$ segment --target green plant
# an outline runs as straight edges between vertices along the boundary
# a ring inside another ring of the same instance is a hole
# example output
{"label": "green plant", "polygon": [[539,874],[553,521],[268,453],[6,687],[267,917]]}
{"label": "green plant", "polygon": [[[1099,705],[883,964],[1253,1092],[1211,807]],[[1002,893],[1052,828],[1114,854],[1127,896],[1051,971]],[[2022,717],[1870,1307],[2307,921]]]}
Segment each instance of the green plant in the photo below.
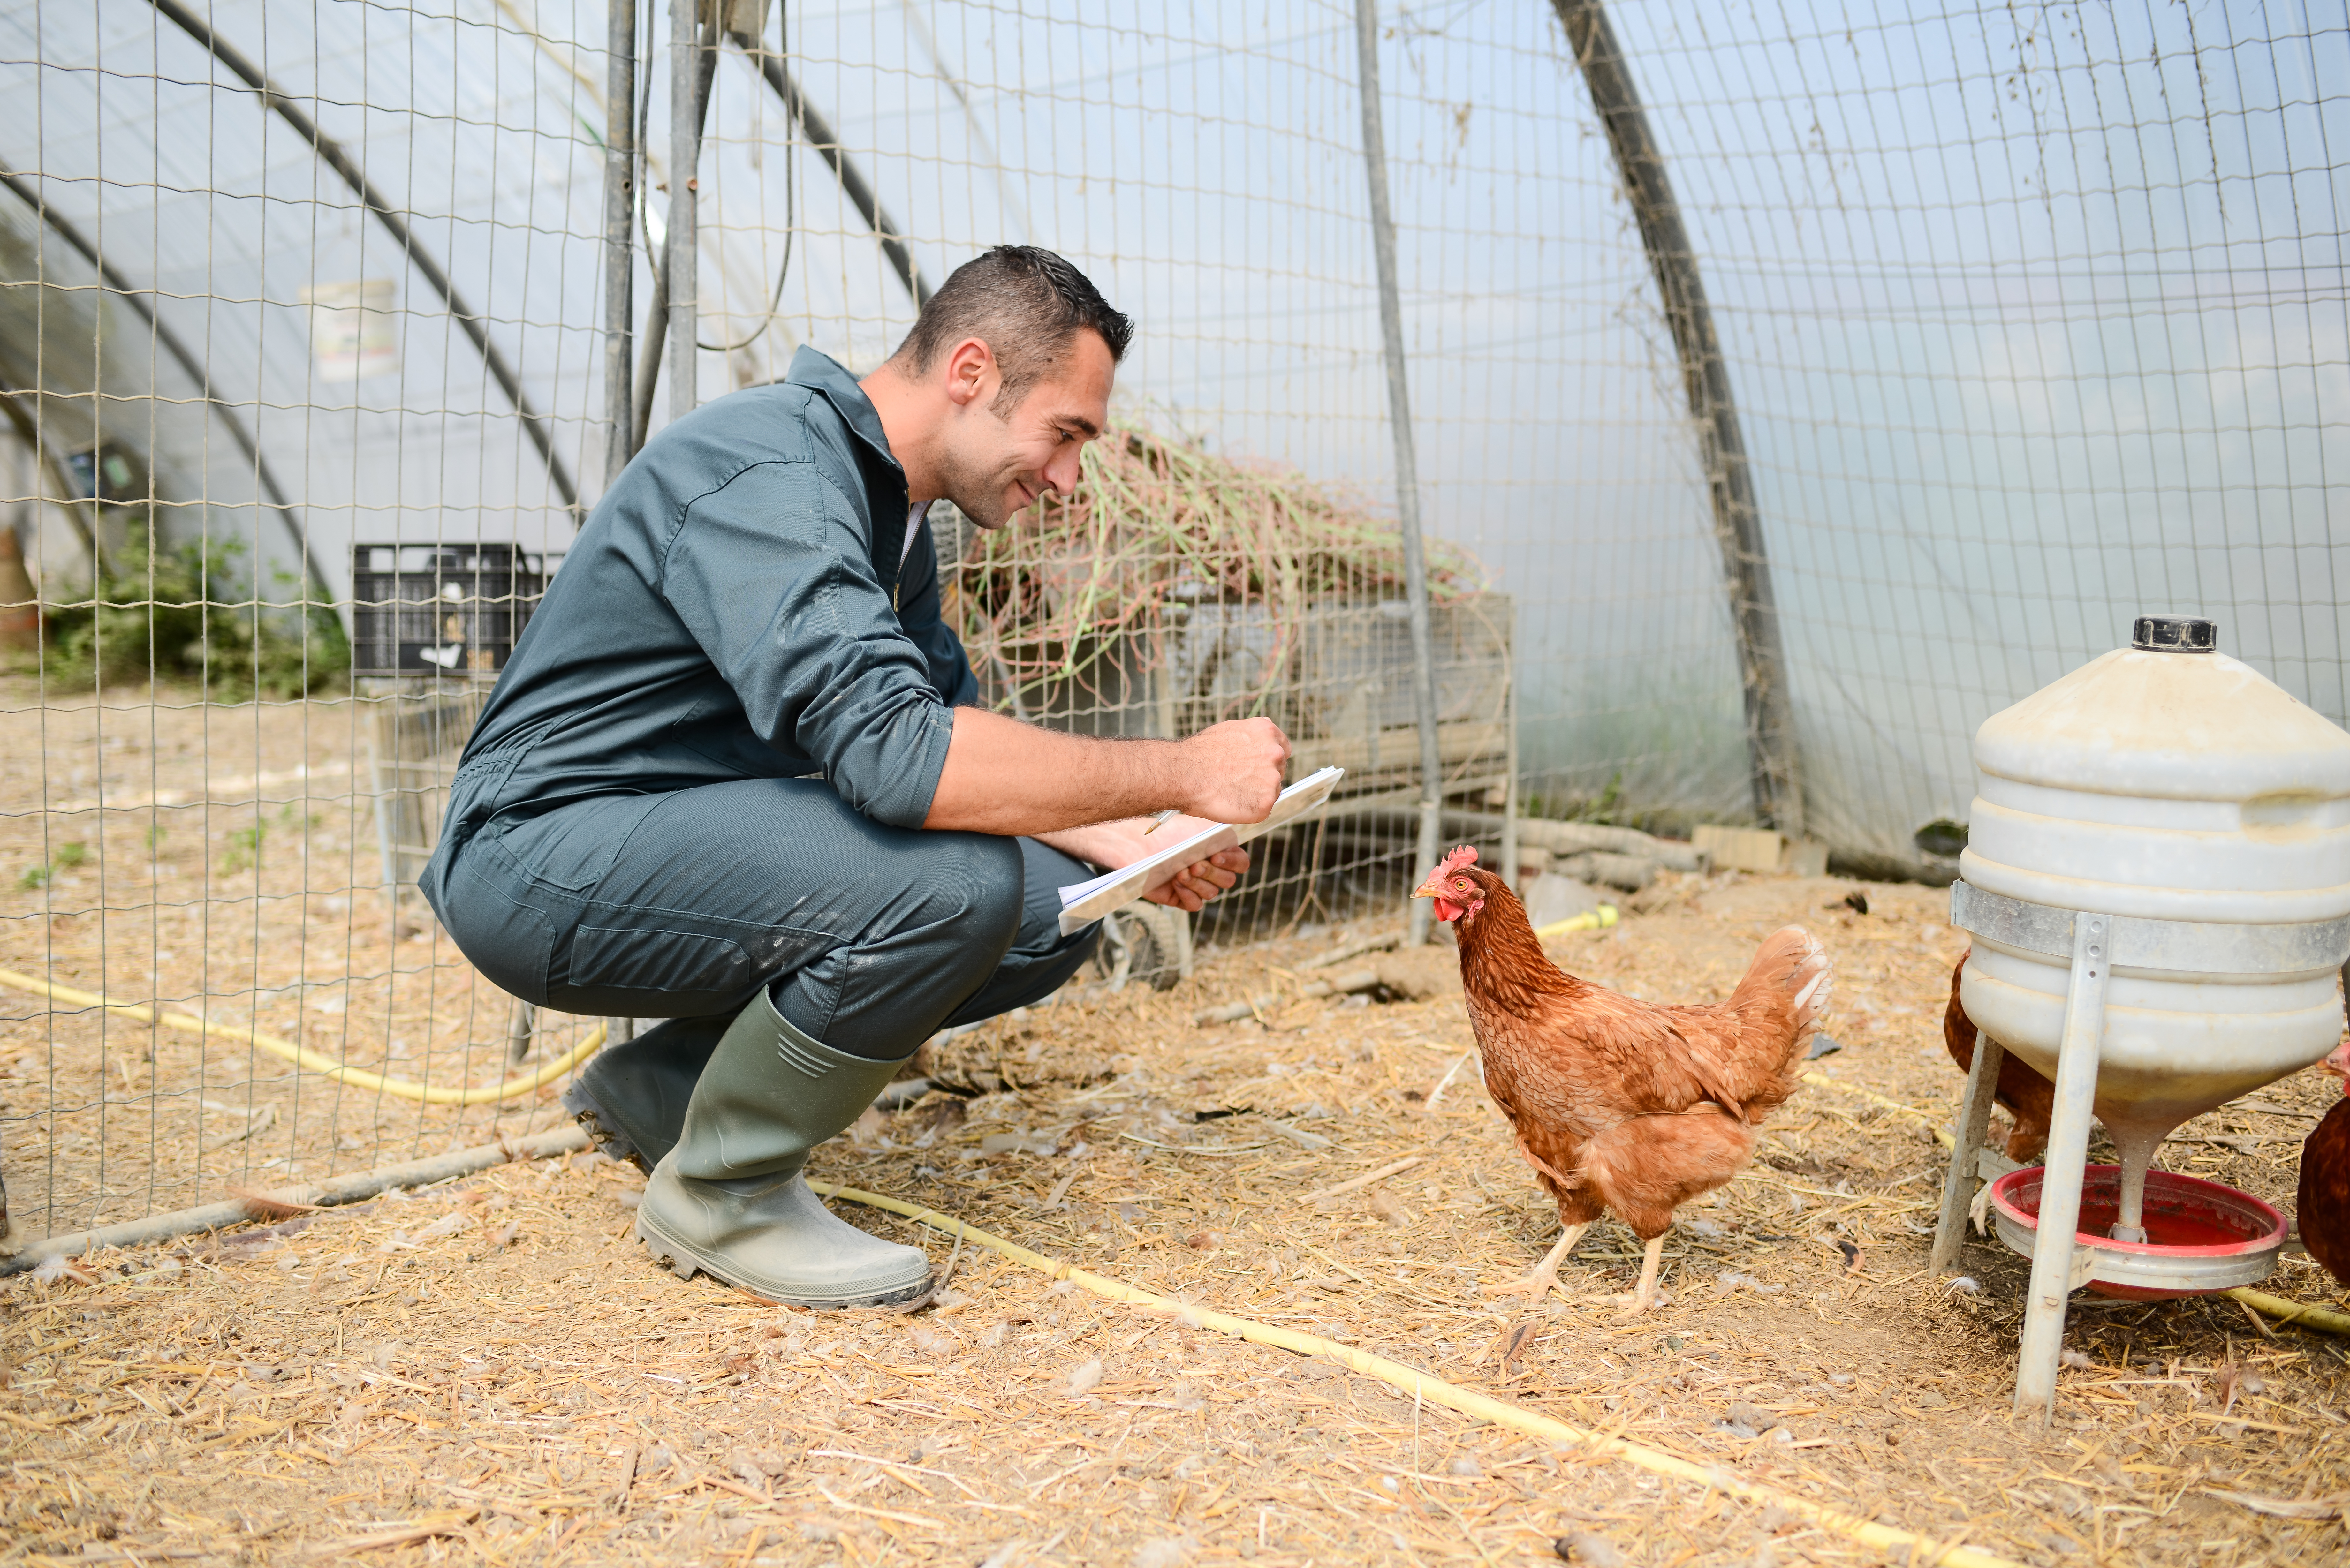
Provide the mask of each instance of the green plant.
{"label": "green plant", "polygon": [[55,864],[60,867],[76,867],[85,864],[88,857],[88,845],[81,841],[72,841],[59,846],[55,857]]}
{"label": "green plant", "polygon": [[261,848],[267,834],[266,824],[257,821],[248,826],[232,831],[227,836],[229,847],[220,862],[219,869],[223,875],[231,875],[257,866]]}
{"label": "green plant", "polygon": [[1623,774],[1619,769],[1610,779],[1598,796],[1584,805],[1571,815],[1576,819],[1598,825],[1617,826],[1616,810],[1621,800]]}
{"label": "green plant", "polygon": [[141,679],[197,680],[216,697],[235,701],[259,695],[286,700],[314,690],[348,670],[349,649],[338,621],[327,607],[313,603],[265,604],[234,570],[240,546],[199,541],[158,547],[144,518],[130,522],[123,546],[107,562],[93,599],[49,610],[44,662],[49,678],[69,683],[124,682]]}
{"label": "green plant", "polygon": [[51,867],[46,864],[36,864],[27,867],[21,873],[16,885],[23,890],[36,890],[47,886],[53,876]]}

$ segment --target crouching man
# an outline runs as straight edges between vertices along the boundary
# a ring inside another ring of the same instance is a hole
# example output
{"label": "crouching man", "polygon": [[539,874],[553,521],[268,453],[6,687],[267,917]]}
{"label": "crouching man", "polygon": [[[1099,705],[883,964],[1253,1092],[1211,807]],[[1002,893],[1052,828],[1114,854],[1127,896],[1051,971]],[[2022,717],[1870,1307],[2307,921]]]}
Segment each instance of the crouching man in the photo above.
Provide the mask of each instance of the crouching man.
{"label": "crouching man", "polygon": [[[1203,826],[1182,817],[1146,842],[1147,813],[1170,806],[1209,820],[1262,821],[1278,793],[1289,745],[1268,720],[1220,724],[1180,742],[1091,739],[1043,730],[981,710],[965,649],[941,617],[938,563],[924,513],[942,498],[990,529],[1078,481],[1080,448],[1104,431],[1112,379],[1132,327],[1062,257],[1005,246],[962,266],[928,303],[896,356],[860,383],[825,355],[802,348],[785,382],[734,392],[654,436],[594,510],[512,656],[463,753],[424,891],[454,940],[486,977],[518,997],[567,1012],[668,1020],[593,1059],[566,1099],[608,1150],[650,1168],[637,1231],[658,1258],[783,1303],[837,1307],[908,1300],[928,1284],[925,1253],[867,1235],[827,1211],[801,1177],[811,1150],[851,1124],[928,1035],[1043,999],[1087,958],[1097,932],[1059,933],[1057,889]],[[1246,869],[1245,853],[1229,850],[1187,867],[1151,896],[1194,911]]]}

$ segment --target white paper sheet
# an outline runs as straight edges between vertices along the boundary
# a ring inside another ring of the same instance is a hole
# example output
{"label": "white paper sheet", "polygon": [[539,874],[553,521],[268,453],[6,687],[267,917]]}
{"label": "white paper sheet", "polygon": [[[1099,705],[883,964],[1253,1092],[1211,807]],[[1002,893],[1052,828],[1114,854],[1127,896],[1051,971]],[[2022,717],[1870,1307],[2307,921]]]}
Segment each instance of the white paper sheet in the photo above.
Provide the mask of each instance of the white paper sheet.
{"label": "white paper sheet", "polygon": [[1061,933],[1070,934],[1139,898],[1179,868],[1218,852],[1245,843],[1324,804],[1344,774],[1344,768],[1326,767],[1284,789],[1263,822],[1245,825],[1215,825],[1126,867],[1059,889],[1063,909],[1059,921]]}

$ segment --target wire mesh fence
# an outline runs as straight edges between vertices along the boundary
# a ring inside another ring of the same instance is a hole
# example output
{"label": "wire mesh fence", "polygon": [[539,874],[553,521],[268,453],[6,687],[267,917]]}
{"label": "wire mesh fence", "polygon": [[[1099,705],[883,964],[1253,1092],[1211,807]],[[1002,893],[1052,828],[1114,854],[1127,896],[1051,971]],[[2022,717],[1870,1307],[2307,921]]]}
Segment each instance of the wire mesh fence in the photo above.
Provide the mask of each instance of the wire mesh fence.
{"label": "wire mesh fence", "polygon": [[[1076,498],[995,535],[937,508],[931,531],[988,703],[1092,733],[1170,734],[1257,711],[1351,775],[1343,799],[1263,847],[1252,880],[1190,933],[1208,947],[1393,911],[1413,869],[1421,771],[1352,4],[1156,5],[728,0],[685,19],[710,47],[675,70],[668,9],[545,0],[6,0],[0,4],[0,1163],[19,1235],[61,1232],[534,1128],[598,1021],[522,1012],[463,961],[411,890],[469,721],[613,464],[680,407],[779,377],[803,344],[869,370],[953,266],[1000,240],[1061,250],[1139,325]],[[1973,790],[1965,742],[1982,716],[2111,645],[2139,609],[2213,615],[2229,647],[2342,721],[2350,396],[2342,233],[2350,193],[2350,26],[2339,4],[1711,10],[1571,0],[1450,0],[1377,13],[1403,351],[1417,434],[1446,826],[1498,851],[1513,817],[1555,825],[1528,846],[1603,846],[1604,829],[1770,821],[1873,873],[1933,873]],[[627,336],[608,330],[616,255],[628,256]],[[635,173],[608,223],[612,162]]]}

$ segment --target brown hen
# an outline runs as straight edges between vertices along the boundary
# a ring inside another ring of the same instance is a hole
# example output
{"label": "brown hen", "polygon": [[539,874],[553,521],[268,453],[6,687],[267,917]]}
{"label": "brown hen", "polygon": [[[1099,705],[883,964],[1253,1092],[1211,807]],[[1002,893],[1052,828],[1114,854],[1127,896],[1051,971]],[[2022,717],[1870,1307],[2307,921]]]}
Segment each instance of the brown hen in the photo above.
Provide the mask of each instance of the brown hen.
{"label": "brown hen", "polygon": [[[1995,1103],[2008,1111],[2012,1120],[2006,1144],[2007,1158],[2025,1166],[2037,1162],[2044,1153],[2053,1113],[2054,1085],[2047,1078],[2010,1051],[2003,1055],[1994,1095]],[[1945,1016],[1945,1043],[1949,1054],[1962,1072],[1970,1071],[1979,1031],[1961,1003],[1961,982],[1967,959],[1963,956],[1953,968],[1950,995]]]}
{"label": "brown hen", "polygon": [[1828,961],[1818,942],[1799,928],[1785,928],[1765,940],[1749,972],[1725,1003],[1658,1007],[1568,975],[1547,960],[1519,900],[1500,877],[1475,866],[1476,850],[1465,846],[1450,854],[1416,894],[1435,899],[1438,917],[1456,924],[1463,983],[1488,1094],[1507,1118],[1539,1183],[1556,1201],[1564,1232],[1549,1254],[1523,1280],[1492,1290],[1527,1293],[1539,1302],[1557,1282],[1557,1268],[1588,1224],[1611,1210],[1648,1244],[1628,1317],[1654,1302],[1663,1238],[1679,1206],[1732,1179],[1752,1159],[1762,1117],[1794,1092],[1827,989]]}
{"label": "brown hen", "polygon": [[[2306,1137],[2301,1157],[2295,1220],[2298,1232],[2310,1256],[2329,1271],[2338,1283],[2350,1284],[2350,1097],[2339,1098]],[[2345,1078],[2345,1096],[2350,1096],[2350,1044],[2345,1044],[2321,1064],[2325,1073]]]}

